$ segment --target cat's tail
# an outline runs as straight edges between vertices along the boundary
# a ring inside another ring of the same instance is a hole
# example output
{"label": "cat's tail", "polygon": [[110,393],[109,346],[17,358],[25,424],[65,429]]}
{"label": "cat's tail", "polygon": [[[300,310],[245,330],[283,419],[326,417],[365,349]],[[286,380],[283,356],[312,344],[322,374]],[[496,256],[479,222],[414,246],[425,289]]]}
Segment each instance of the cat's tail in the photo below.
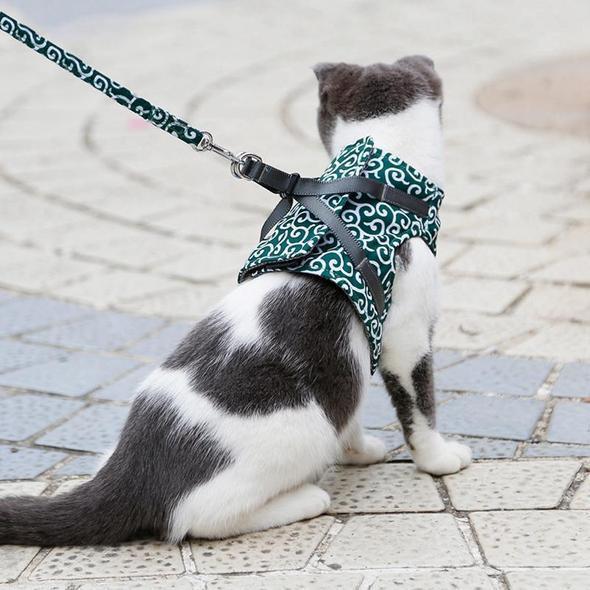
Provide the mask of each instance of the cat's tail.
{"label": "cat's tail", "polygon": [[106,483],[99,473],[97,477],[66,493],[51,497],[35,497],[23,496],[0,499],[0,544],[37,545],[42,546],[112,544],[128,539],[137,532],[137,515],[127,495],[114,493],[113,482]]}

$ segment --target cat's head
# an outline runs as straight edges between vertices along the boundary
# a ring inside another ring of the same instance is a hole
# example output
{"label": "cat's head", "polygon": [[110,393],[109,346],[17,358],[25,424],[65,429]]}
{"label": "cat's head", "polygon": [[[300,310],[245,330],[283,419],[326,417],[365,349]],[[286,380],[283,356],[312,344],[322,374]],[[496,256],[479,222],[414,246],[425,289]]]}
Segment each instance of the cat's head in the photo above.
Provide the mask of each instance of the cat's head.
{"label": "cat's head", "polygon": [[405,57],[391,64],[376,64],[365,66],[343,63],[319,63],[314,69],[319,85],[318,125],[321,139],[328,152],[333,155],[346,145],[365,135],[372,135],[380,147],[393,152],[420,168],[426,152],[441,152],[441,125],[440,112],[442,101],[442,84],[431,59],[424,56],[417,55]]}

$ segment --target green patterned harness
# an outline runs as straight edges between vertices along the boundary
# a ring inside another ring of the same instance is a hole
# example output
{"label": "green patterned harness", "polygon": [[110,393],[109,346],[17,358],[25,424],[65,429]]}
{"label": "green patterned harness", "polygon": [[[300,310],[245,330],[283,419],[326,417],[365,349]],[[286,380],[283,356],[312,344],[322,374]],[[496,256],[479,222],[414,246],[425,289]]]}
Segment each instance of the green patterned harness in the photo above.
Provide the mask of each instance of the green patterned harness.
{"label": "green patterned harness", "polygon": [[342,245],[326,225],[322,223],[305,207],[297,202],[267,236],[263,238],[249,257],[239,275],[239,281],[268,272],[280,270],[315,275],[333,282],[345,292],[363,322],[371,351],[371,372],[375,371],[380,356],[383,325],[392,302],[392,288],[395,275],[395,254],[398,247],[412,237],[421,237],[436,255],[436,239],[440,224],[438,213],[444,194],[442,190],[417,170],[399,158],[376,147],[371,137],[365,137],[346,147],[334,159],[320,178],[323,183],[344,177],[360,176],[370,178],[394,187],[428,204],[428,214],[424,217],[395,205],[377,200],[365,193],[333,194],[319,197],[342,221],[362,247],[382,286],[385,297],[381,311],[372,291]]}

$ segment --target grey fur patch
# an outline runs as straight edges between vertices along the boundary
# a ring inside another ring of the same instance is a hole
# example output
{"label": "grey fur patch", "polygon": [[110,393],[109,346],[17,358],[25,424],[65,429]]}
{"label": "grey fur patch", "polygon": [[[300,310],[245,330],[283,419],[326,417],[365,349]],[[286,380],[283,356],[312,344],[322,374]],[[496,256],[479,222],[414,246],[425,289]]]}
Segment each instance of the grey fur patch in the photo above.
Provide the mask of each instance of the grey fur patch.
{"label": "grey fur patch", "polygon": [[395,374],[383,371],[382,377],[393,404],[396,409],[397,414],[406,442],[409,447],[413,449],[409,439],[413,432],[413,411],[415,406],[415,402],[411,395],[401,384],[399,377]]}
{"label": "grey fur patch", "polygon": [[416,55],[405,57],[391,64],[376,64],[365,66],[343,63],[324,63],[316,65],[314,69],[319,85],[318,127],[322,141],[328,150],[337,117],[350,121],[359,121],[387,114],[401,112],[419,100],[425,98],[442,100],[442,82],[435,70],[432,60],[425,56]]}
{"label": "grey fur patch", "polygon": [[395,269],[397,273],[401,270],[405,270],[408,268],[412,258],[412,250],[409,241],[405,241],[396,249],[395,256]]}
{"label": "grey fur patch", "polygon": [[412,372],[412,381],[416,396],[416,404],[419,410],[426,418],[431,428],[435,427],[435,404],[434,389],[433,364],[432,353],[427,353],[414,368]]}
{"label": "grey fur patch", "polygon": [[359,368],[348,344],[350,327],[354,312],[345,294],[331,283],[315,277],[306,278],[284,286],[267,295],[259,309],[261,341],[253,345],[244,344],[227,351],[226,340],[231,326],[220,316],[204,320],[189,334],[176,351],[164,364],[166,368],[188,370],[193,387],[227,412],[240,415],[267,414],[286,408],[302,407],[314,399],[324,411],[327,417],[338,431],[344,427],[356,409],[360,394],[360,381]]}

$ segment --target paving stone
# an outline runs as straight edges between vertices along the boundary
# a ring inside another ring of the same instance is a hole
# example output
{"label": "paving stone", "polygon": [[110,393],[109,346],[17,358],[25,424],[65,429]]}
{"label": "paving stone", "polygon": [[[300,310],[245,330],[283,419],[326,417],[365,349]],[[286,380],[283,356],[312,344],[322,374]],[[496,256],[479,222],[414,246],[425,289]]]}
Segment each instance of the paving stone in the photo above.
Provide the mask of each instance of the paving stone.
{"label": "paving stone", "polygon": [[475,219],[471,223],[455,231],[459,237],[472,239],[478,242],[487,242],[527,245],[543,244],[558,234],[563,227],[561,224],[545,221],[538,217],[530,218],[524,224],[520,218],[508,218],[504,216],[501,218],[483,217],[479,220]]}
{"label": "paving stone", "polygon": [[444,477],[454,507],[458,510],[467,510],[542,509],[556,507],[581,466],[578,461],[521,461],[517,462],[502,462],[474,464],[467,470]]}
{"label": "paving stone", "polygon": [[114,270],[92,276],[87,279],[55,289],[53,293],[57,296],[78,301],[101,308],[123,301],[168,291],[183,286],[183,283],[146,273]]}
{"label": "paving stone", "polygon": [[54,474],[55,477],[84,475],[91,475],[95,473],[101,461],[101,456],[82,456],[76,458],[59,469]]}
{"label": "paving stone", "polygon": [[321,479],[320,484],[331,496],[330,513],[382,513],[405,512],[427,512],[444,510],[444,506],[431,477],[423,473],[418,473],[413,465],[378,464],[364,467],[334,467]]}
{"label": "paving stone", "polygon": [[89,310],[76,305],[47,299],[27,297],[25,298],[13,298],[3,306],[0,318],[0,336],[17,334],[76,319],[88,314]]}
{"label": "paving stone", "polygon": [[19,481],[17,482],[0,482],[0,498],[9,496],[28,495],[40,495],[47,487],[48,483],[37,481]]}
{"label": "paving stone", "polygon": [[562,442],[569,443],[590,444],[590,404],[562,401],[557,404],[552,413],[546,438],[550,442]]}
{"label": "paving stone", "polygon": [[586,476],[586,479],[577,490],[571,503],[570,506],[571,509],[583,509],[590,510],[590,477]]}
{"label": "paving stone", "polygon": [[460,361],[464,359],[464,355],[460,351],[450,350],[445,350],[441,350],[435,351],[433,358],[433,364],[435,370],[440,370],[452,365],[459,363]]}
{"label": "paving stone", "polygon": [[90,479],[89,477],[78,477],[80,478],[70,479],[62,483],[55,489],[51,495],[53,496],[70,492],[71,491]]}
{"label": "paving stone", "polygon": [[37,444],[66,448],[84,451],[101,452],[113,446],[116,442],[127,416],[128,408],[101,404],[86,408],[71,419],[55,429],[49,432],[37,440]]}
{"label": "paving stone", "polygon": [[15,294],[11,292],[2,290],[0,288],[0,305],[3,305],[11,300],[15,297]]}
{"label": "paving stone", "polygon": [[5,582],[10,582],[16,579],[28,565],[41,548],[35,547],[28,547],[4,545],[0,547],[0,583]]}
{"label": "paving stone", "polygon": [[544,403],[539,400],[514,398],[503,398],[480,395],[465,395],[449,401],[439,407],[437,419],[438,426],[441,432],[475,436],[521,440],[526,440],[532,435],[534,428],[544,409]]}
{"label": "paving stone", "polygon": [[352,517],[328,547],[322,559],[327,566],[333,569],[362,569],[400,567],[435,567],[472,565],[473,559],[452,516],[448,514],[397,514],[399,515],[359,516]]}
{"label": "paving stone", "polygon": [[484,392],[491,392],[500,394],[530,396],[535,395],[547,377],[552,367],[552,363],[539,359],[527,359],[498,356],[482,356],[468,359],[457,365],[444,369],[437,374],[437,387],[446,390]]}
{"label": "paving stone", "polygon": [[126,402],[130,400],[136,391],[141,382],[158,366],[154,364],[142,365],[114,382],[94,392],[91,397],[95,398]]}
{"label": "paving stone", "polygon": [[85,353],[70,353],[56,360],[31,367],[6,373],[0,376],[0,384],[12,387],[35,390],[70,396],[82,396],[96,389],[101,385],[112,381],[129,370],[138,366],[139,362],[121,358],[102,356]]}
{"label": "paving stone", "polygon": [[399,430],[372,429],[367,431],[368,435],[375,436],[383,441],[386,445],[387,450],[397,449],[404,444],[404,438],[402,432]]}
{"label": "paving stone", "polygon": [[588,586],[588,569],[568,569],[560,567],[557,569],[546,569],[538,568],[532,569],[524,568],[520,570],[510,571],[505,574],[511,590],[587,590]]}
{"label": "paving stone", "polygon": [[481,350],[494,347],[504,342],[508,342],[517,337],[523,337],[539,326],[539,319],[507,316],[492,317],[471,312],[459,312],[447,311],[441,315],[434,337],[435,346],[463,350]]}
{"label": "paving stone", "polygon": [[386,574],[378,576],[376,580],[371,586],[371,590],[389,590],[393,588],[402,588],[406,590],[496,590],[482,568],[462,568],[453,570],[436,570],[432,569],[407,571],[401,570],[393,574]]}
{"label": "paving stone", "polygon": [[34,478],[54,465],[58,462],[66,458],[66,455],[60,452],[39,450],[39,449],[20,448],[0,445],[0,478],[5,480],[18,479]]}
{"label": "paving stone", "polygon": [[15,441],[23,440],[48,427],[53,423],[69,415],[83,406],[83,402],[62,399],[44,396],[26,394],[0,398],[0,439]]}
{"label": "paving stone", "polygon": [[[167,577],[165,578],[142,578],[136,581],[128,580],[120,582],[108,581],[110,582],[84,582],[79,585],[76,583],[76,590],[205,590],[205,582],[194,577],[186,577],[175,579]],[[72,590],[72,586],[69,585],[62,590]],[[28,588],[26,590],[36,590]]]}
{"label": "paving stone", "polygon": [[175,323],[164,328],[156,334],[145,339],[141,340],[128,349],[128,352],[134,355],[161,360],[171,353],[192,328],[193,324],[183,323]]}
{"label": "paving stone", "polygon": [[363,580],[363,576],[352,573],[341,574],[319,573],[287,573],[285,574],[275,574],[264,576],[259,575],[243,576],[235,576],[211,580],[207,581],[207,590],[300,590],[304,589],[321,590],[358,590]]}
{"label": "paving stone", "polygon": [[546,443],[540,442],[542,443],[530,443],[526,445],[523,454],[524,457],[590,457],[590,445],[584,446]]}
{"label": "paving stone", "polygon": [[447,279],[442,288],[442,309],[474,311],[490,314],[500,314],[506,310],[509,305],[525,292],[527,288],[526,284],[513,281],[503,281],[488,279],[462,278]]}
{"label": "paving stone", "polygon": [[501,568],[514,567],[590,567],[590,551],[588,551],[588,539],[590,539],[590,511],[560,511],[518,511],[496,512],[477,512],[470,515],[478,538],[488,561],[492,566]]}
{"label": "paving stone", "polygon": [[563,368],[558,377],[558,378],[551,391],[552,396],[569,397],[590,397],[590,363],[568,363]]}
{"label": "paving stone", "polygon": [[117,308],[139,314],[153,315],[172,319],[197,321],[227,293],[227,289],[209,285],[192,286],[186,288],[150,296],[140,299],[117,304]]}
{"label": "paving stone", "polygon": [[361,411],[361,422],[364,427],[369,428],[381,428],[397,421],[396,413],[388,394],[383,386],[379,387],[371,386],[368,390],[362,402]]}
{"label": "paving stone", "polygon": [[175,574],[184,573],[184,568],[179,547],[175,545],[144,540],[115,546],[85,547],[61,547],[52,549],[31,574],[31,579],[38,580],[65,579],[140,576]]}
{"label": "paving stone", "polygon": [[192,551],[199,573],[211,574],[216,573],[231,573],[296,569],[304,567],[313,552],[333,523],[333,518],[324,516],[312,520],[299,522],[275,529],[253,533],[230,539],[218,541],[195,540],[191,542]]}
{"label": "paving stone", "polygon": [[447,268],[452,273],[484,277],[509,279],[514,278],[519,278],[525,273],[545,263],[550,259],[550,255],[545,249],[529,247],[515,247],[511,245],[482,244],[476,245],[453,261]]}
{"label": "paving stone", "polygon": [[40,342],[77,349],[105,351],[110,351],[124,347],[154,331],[163,324],[163,320],[136,316],[114,312],[97,312],[90,318],[41,331],[27,336],[28,341]]}
{"label": "paving stone", "polygon": [[496,439],[471,437],[463,437],[454,435],[447,438],[452,439],[467,445],[471,448],[473,459],[490,459],[513,458],[518,445],[517,441]]}
{"label": "paving stone", "polygon": [[590,301],[587,288],[564,285],[536,285],[519,303],[516,311],[517,315],[531,316],[554,320],[579,321],[590,322]]}
{"label": "paving stone", "polygon": [[7,371],[40,363],[54,359],[59,357],[64,352],[48,347],[31,345],[13,341],[0,340],[0,373]]}
{"label": "paving stone", "polygon": [[543,279],[558,282],[563,282],[573,284],[590,285],[590,255],[583,255],[581,256],[565,257],[531,274],[531,277],[535,279]]}
{"label": "paving stone", "polygon": [[544,327],[540,331],[519,343],[514,345],[507,344],[505,351],[511,354],[530,356],[544,357],[567,362],[575,360],[590,360],[590,331],[587,326],[569,323],[552,323]]}

